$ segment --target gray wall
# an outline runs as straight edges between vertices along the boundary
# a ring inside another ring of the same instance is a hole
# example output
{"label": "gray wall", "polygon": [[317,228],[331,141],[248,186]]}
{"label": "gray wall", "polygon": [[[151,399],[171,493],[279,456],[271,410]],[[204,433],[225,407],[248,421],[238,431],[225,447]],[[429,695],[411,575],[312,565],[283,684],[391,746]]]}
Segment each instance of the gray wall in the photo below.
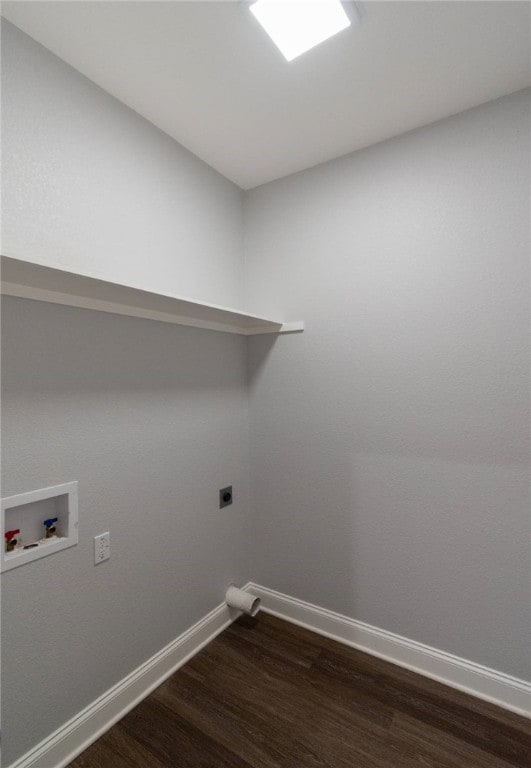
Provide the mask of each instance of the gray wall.
{"label": "gray wall", "polygon": [[[225,584],[245,580],[242,531],[248,517],[248,407],[244,338],[22,300],[3,300],[3,496],[77,479],[79,483],[79,546],[2,575],[2,697],[3,765],[10,764],[222,601]],[[5,22],[2,39],[4,188],[3,253],[72,266],[219,303],[240,304],[242,281],[242,191]],[[111,535],[111,561],[93,566],[93,536],[108,529]],[[218,508],[218,488],[233,483],[236,502],[221,513]]]}
{"label": "gray wall", "polygon": [[[247,577],[242,558],[244,547],[242,528],[248,515],[247,472],[247,399],[244,339],[235,336],[6,297],[3,309],[3,496],[77,479],[79,483],[79,545],[2,574],[2,723],[5,765],[42,739],[176,637],[223,600],[224,586]],[[93,536],[108,530],[111,535],[111,560],[93,566]],[[236,502],[222,512],[218,509],[218,488],[233,483]]]}
{"label": "gray wall", "polygon": [[2,128],[3,196],[2,251],[7,255],[90,273],[103,278],[229,306],[242,305],[242,191],[149,123],[6,21],[2,20]]}
{"label": "gray wall", "polygon": [[250,339],[252,482],[254,542],[252,579],[272,588],[517,676],[529,678],[529,202],[529,93],[521,92],[369,149],[251,191],[246,196],[246,257],[249,305],[259,312],[285,310],[306,321],[305,333],[275,344],[266,338]]}

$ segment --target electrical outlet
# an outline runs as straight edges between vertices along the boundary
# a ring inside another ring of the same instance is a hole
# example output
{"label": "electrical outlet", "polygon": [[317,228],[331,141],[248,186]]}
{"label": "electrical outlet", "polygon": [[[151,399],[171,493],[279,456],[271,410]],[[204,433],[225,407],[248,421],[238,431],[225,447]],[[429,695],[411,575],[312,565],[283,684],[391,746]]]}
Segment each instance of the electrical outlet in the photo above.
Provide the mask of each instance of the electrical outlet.
{"label": "electrical outlet", "polygon": [[94,537],[94,564],[96,565],[109,559],[110,557],[110,532],[106,532]]}
{"label": "electrical outlet", "polygon": [[233,500],[232,486],[225,487],[227,488],[220,489],[219,494],[219,507],[222,508],[232,504]]}

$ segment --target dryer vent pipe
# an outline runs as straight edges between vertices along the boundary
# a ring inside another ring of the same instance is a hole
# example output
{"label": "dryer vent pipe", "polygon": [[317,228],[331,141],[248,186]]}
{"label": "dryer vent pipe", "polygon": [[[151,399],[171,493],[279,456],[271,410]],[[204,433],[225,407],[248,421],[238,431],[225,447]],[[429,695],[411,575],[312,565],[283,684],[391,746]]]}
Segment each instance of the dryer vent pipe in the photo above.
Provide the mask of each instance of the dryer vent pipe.
{"label": "dryer vent pipe", "polygon": [[227,605],[232,608],[242,611],[250,616],[254,616],[258,613],[260,606],[260,598],[257,597],[239,588],[232,584],[227,588],[225,599]]}

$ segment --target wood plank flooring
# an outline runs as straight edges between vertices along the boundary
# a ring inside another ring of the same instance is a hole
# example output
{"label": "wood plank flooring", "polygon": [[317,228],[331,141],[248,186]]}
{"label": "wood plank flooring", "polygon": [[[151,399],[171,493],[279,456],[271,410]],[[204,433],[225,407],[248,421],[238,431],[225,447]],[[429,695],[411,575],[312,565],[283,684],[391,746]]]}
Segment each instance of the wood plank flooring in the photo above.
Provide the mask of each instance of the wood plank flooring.
{"label": "wood plank flooring", "polygon": [[255,619],[241,618],[155,691],[69,766],[78,768],[531,768],[531,728],[528,720],[430,680],[267,615],[261,614]]}

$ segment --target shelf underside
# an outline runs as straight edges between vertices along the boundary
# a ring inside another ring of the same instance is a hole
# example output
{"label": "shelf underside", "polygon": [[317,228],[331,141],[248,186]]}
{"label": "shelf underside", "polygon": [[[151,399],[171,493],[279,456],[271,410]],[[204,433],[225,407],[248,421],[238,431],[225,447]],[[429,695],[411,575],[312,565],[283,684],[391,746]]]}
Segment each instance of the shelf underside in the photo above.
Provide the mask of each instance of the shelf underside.
{"label": "shelf underside", "polygon": [[244,335],[289,333],[303,331],[303,322],[285,323],[232,309],[175,296],[157,293],[23,260],[2,256],[2,294],[52,303],[154,320],[164,322]]}

